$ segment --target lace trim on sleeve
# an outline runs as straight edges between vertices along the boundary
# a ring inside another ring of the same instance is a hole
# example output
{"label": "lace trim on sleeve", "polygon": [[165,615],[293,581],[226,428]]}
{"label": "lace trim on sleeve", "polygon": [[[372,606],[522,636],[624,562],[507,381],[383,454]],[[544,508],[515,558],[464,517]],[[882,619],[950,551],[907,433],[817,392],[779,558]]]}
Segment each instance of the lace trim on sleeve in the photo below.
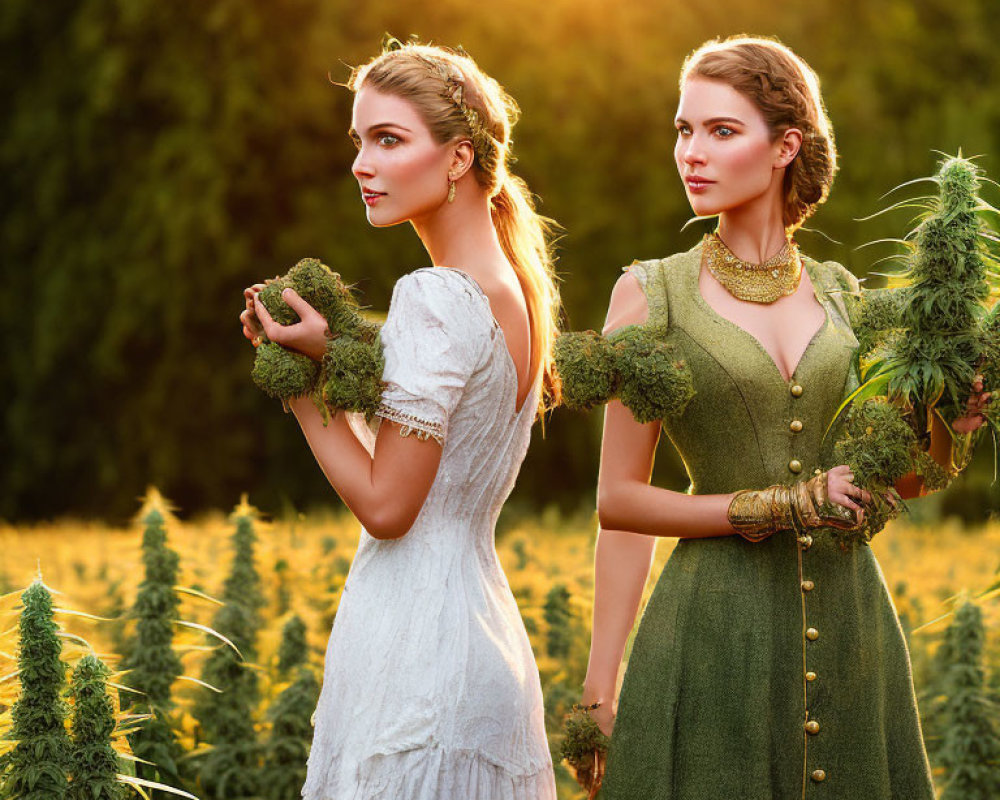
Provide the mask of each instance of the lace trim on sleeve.
{"label": "lace trim on sleeve", "polygon": [[439,423],[426,420],[393,408],[383,402],[379,406],[375,413],[380,417],[396,423],[400,426],[400,435],[405,437],[414,434],[421,440],[432,438],[443,446],[444,440],[444,427]]}

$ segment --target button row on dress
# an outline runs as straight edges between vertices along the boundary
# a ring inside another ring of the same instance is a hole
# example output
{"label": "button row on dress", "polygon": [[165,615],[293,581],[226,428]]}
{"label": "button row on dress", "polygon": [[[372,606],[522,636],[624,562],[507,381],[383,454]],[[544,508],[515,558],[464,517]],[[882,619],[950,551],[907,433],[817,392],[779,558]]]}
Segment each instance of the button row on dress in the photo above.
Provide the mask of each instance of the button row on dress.
{"label": "button row on dress", "polygon": [[[788,470],[794,474],[801,473],[803,467],[801,461],[793,458],[788,465]],[[794,433],[802,432],[803,427],[802,420],[794,419],[789,424],[789,429]],[[799,398],[803,393],[803,387],[797,383],[791,386],[789,390],[792,397]]]}

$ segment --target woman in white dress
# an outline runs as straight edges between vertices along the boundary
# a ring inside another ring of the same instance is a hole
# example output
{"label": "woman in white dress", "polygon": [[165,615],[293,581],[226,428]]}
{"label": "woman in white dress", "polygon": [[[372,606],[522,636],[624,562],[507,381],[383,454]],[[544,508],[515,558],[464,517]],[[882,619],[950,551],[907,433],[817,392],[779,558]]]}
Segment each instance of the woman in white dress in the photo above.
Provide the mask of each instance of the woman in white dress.
{"label": "woman in white dress", "polygon": [[[322,470],[363,528],[329,641],[303,798],[316,800],[548,800],[556,797],[538,673],[520,615],[494,549],[494,525],[526,452],[533,420],[554,397],[550,352],[558,305],[545,219],[536,214],[526,184],[508,172],[510,132],[517,109],[512,99],[467,56],[436,47],[398,44],[355,71],[348,86],[356,92],[351,135],[360,150],[353,165],[372,226],[411,222],[434,264],[398,279],[381,337],[385,357],[384,390],[376,436],[339,413],[326,427],[309,398],[289,403]],[[326,342],[324,319],[290,289],[283,295],[303,320],[286,328],[274,323],[256,297],[260,284],[247,289],[247,309],[241,317],[248,339],[264,332],[271,340],[321,359]]]}

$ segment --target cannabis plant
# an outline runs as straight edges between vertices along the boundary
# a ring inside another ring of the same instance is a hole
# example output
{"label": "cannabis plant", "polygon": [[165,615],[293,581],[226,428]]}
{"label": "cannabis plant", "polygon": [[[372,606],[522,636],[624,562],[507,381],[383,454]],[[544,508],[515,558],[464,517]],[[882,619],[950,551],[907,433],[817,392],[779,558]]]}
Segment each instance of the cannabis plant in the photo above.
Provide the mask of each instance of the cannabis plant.
{"label": "cannabis plant", "polygon": [[19,625],[18,672],[21,690],[12,710],[12,727],[5,738],[17,743],[0,758],[0,797],[11,800],[65,800],[68,787],[67,773],[71,763],[71,745],[65,724],[68,708],[63,696],[68,666],[61,658],[62,646],[54,619],[51,594],[40,580],[36,580],[23,594]]}
{"label": "cannabis plant", "polygon": [[373,414],[381,397],[383,361],[377,325],[364,319],[350,289],[343,283],[339,275],[317,260],[309,258],[301,260],[284,276],[269,282],[259,295],[260,300],[275,321],[285,326],[299,322],[298,314],[282,299],[282,290],[292,288],[326,320],[331,339],[324,359],[320,362],[266,340],[258,347],[252,377],[257,386],[269,396],[286,400],[293,397],[310,396],[321,406]]}
{"label": "cannabis plant", "polygon": [[73,672],[70,695],[73,705],[72,723],[71,778],[66,800],[124,800],[129,794],[128,788],[118,780],[118,757],[112,745],[112,738],[117,724],[114,704],[107,692],[107,681],[112,671],[95,655],[85,655],[77,664]]}

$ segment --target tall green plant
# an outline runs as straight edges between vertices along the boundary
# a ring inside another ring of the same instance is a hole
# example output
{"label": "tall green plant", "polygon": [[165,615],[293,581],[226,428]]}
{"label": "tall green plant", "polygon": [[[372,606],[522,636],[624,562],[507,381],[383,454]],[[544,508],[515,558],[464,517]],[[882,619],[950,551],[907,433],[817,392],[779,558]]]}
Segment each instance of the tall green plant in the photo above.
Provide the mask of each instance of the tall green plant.
{"label": "tall green plant", "polygon": [[[126,708],[133,705],[137,712],[150,715],[129,738],[133,754],[151,764],[136,763],[137,777],[179,788],[184,785],[178,765],[182,750],[177,740],[171,718],[174,703],[170,688],[182,671],[182,664],[173,649],[174,623],[180,603],[174,587],[177,581],[179,557],[167,544],[164,503],[154,491],[148,496],[146,506],[140,516],[144,529],[142,549],[145,575],[130,615],[136,622],[135,631],[122,664],[127,685],[141,692],[140,699],[133,702],[127,693]],[[168,794],[154,790],[153,800],[163,800]]]}
{"label": "tall green plant", "polygon": [[230,572],[225,582],[222,597],[224,604],[214,618],[213,627],[231,640],[242,655],[242,659],[230,648],[218,648],[211,654],[204,667],[203,680],[221,691],[204,694],[195,707],[195,715],[200,725],[202,737],[212,748],[200,761],[199,780],[206,798],[226,798],[256,796],[260,790],[260,746],[257,740],[254,714],[259,702],[258,677],[253,663],[257,658],[256,639],[261,623],[259,611],[264,604],[254,560],[254,552],[256,511],[244,499],[231,516],[236,528],[232,538],[234,556]]}
{"label": "tall green plant", "polygon": [[948,631],[950,662],[943,680],[946,696],[943,712],[946,722],[938,757],[945,770],[945,779],[942,800],[993,800],[1000,796],[1000,711],[990,699],[985,686],[983,665],[984,633],[982,614],[978,606],[968,600],[960,606]]}
{"label": "tall green plant", "polygon": [[319,683],[310,669],[302,666],[295,681],[281,692],[268,714],[272,724],[270,737],[267,743],[261,781],[264,796],[270,800],[298,800],[306,777],[306,766],[313,734],[312,716],[316,707],[320,691]]}
{"label": "tall green plant", "polygon": [[308,645],[306,635],[306,627],[299,615],[293,615],[285,624],[282,630],[282,638],[279,648],[278,667],[279,673],[286,674],[295,668],[306,663],[308,655]]}
{"label": "tall green plant", "polygon": [[22,690],[12,709],[12,727],[7,737],[18,742],[13,749],[0,759],[0,796],[6,800],[64,800],[67,796],[67,771],[70,765],[71,747],[65,724],[67,706],[62,696],[66,681],[67,664],[61,659],[62,646],[57,633],[58,627],[53,618],[53,608],[51,594],[40,580],[36,580],[22,595],[23,604],[19,622],[20,642],[18,656],[18,672]]}
{"label": "tall green plant", "polygon": [[[838,534],[844,544],[854,539],[868,539],[903,505],[897,496],[892,504],[883,498],[893,495],[892,484],[902,475],[915,471],[930,489],[943,488],[950,480],[948,472],[930,458],[927,452],[933,415],[947,424],[963,414],[977,374],[991,354],[986,302],[997,279],[996,262],[987,245],[993,236],[982,215],[993,209],[980,198],[982,170],[961,155],[943,160],[935,176],[927,179],[938,187],[934,195],[896,203],[892,208],[918,208],[918,223],[903,240],[906,268],[893,279],[906,285],[864,294],[851,300],[853,321],[859,337],[858,364],[862,384],[842,405],[840,411],[850,405],[844,439],[837,444],[838,456],[854,470],[858,482],[878,497],[862,531]],[[907,424],[917,437],[912,446],[899,429]],[[971,454],[971,439],[964,450]]]}
{"label": "tall green plant", "polygon": [[570,593],[563,584],[556,584],[547,593],[544,605],[544,618],[548,625],[547,642],[547,649],[548,655],[554,658],[563,658],[568,656],[572,641],[570,601]]}
{"label": "tall green plant", "polygon": [[988,268],[990,258],[986,247],[985,228],[978,215],[985,207],[980,198],[981,170],[972,162],[960,156],[944,160],[934,179],[940,191],[929,202],[925,216],[913,232],[912,249],[907,276],[910,282],[909,301],[903,313],[903,325],[909,333],[899,344],[898,365],[889,382],[890,393],[901,397],[915,411],[918,422],[927,425],[931,409],[939,405],[953,418],[963,409],[984,351],[980,322],[987,312],[982,303],[989,297]]}
{"label": "tall green plant", "polygon": [[95,655],[85,655],[77,664],[73,672],[70,696],[73,702],[72,729],[73,736],[72,751],[71,780],[66,800],[125,800],[129,793],[127,787],[118,780],[118,757],[111,743],[116,726],[116,714],[112,699],[108,696],[106,684],[111,670]]}
{"label": "tall green plant", "polygon": [[270,800],[298,800],[306,775],[306,764],[313,732],[311,719],[317,703],[320,688],[315,676],[306,663],[308,653],[305,637],[305,627],[300,618],[294,615],[284,626],[280,648],[279,669],[285,673],[297,668],[297,675],[294,681],[281,691],[268,713],[271,724],[271,732],[265,750],[261,780],[264,796]]}

